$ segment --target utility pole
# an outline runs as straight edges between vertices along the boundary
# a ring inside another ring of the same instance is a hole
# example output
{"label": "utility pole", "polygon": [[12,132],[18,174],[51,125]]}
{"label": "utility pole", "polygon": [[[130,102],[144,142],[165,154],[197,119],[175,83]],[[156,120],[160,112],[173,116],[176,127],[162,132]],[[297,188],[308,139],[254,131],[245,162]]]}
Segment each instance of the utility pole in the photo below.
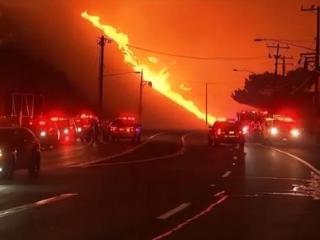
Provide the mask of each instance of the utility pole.
{"label": "utility pole", "polygon": [[277,89],[278,73],[278,71],[279,59],[283,57],[282,56],[280,53],[280,49],[288,49],[291,47],[287,46],[281,46],[279,42],[278,41],[276,45],[267,45],[267,48],[272,49],[276,49],[276,53],[272,56],[271,54],[270,57],[274,57],[275,59],[275,65],[274,76],[275,74],[274,81],[274,90],[276,94]]}
{"label": "utility pole", "polygon": [[98,77],[98,105],[99,117],[103,118],[103,98],[104,74],[104,50],[106,43],[110,43],[112,42],[103,35],[100,36],[98,40],[98,44],[100,48],[99,54],[99,58]]}
{"label": "utility pole", "polygon": [[141,75],[139,87],[139,102],[138,111],[139,117],[138,115],[140,123],[142,123],[142,119],[143,105],[143,91],[144,85],[147,85],[148,87],[152,87],[152,83],[153,82],[144,80],[144,73],[142,68],[140,72]]}
{"label": "utility pole", "polygon": [[276,49],[276,55],[275,53],[272,57],[276,58],[275,59],[275,68],[274,73],[276,79],[278,76],[278,71],[279,59],[283,57],[282,56],[280,53],[280,49],[288,49],[291,47],[287,46],[281,46],[279,42],[275,45],[267,45],[267,48],[272,49]]}
{"label": "utility pole", "polygon": [[285,80],[286,72],[286,66],[289,65],[294,65],[291,63],[287,63],[286,60],[289,59],[294,59],[291,57],[282,56],[282,79]]}
{"label": "utility pole", "polygon": [[315,69],[318,73],[315,80],[314,98],[315,104],[315,108],[316,112],[318,111],[319,101],[319,72],[320,68],[319,64],[320,60],[319,58],[320,52],[319,53],[320,47],[320,6],[315,7],[317,6],[312,5],[310,8],[306,8],[302,7],[300,11],[315,12],[317,16],[316,15],[317,20],[316,27],[316,40],[315,59]]}
{"label": "utility pole", "polygon": [[142,109],[143,107],[142,106],[143,102],[142,104],[143,92],[144,79],[143,74],[143,70],[142,68],[140,74],[140,79],[139,94],[139,106],[138,113],[140,124],[142,121],[142,113],[143,109]]}
{"label": "utility pole", "polygon": [[206,81],[205,86],[205,114],[206,112],[205,117],[206,125],[208,125],[208,84]]}

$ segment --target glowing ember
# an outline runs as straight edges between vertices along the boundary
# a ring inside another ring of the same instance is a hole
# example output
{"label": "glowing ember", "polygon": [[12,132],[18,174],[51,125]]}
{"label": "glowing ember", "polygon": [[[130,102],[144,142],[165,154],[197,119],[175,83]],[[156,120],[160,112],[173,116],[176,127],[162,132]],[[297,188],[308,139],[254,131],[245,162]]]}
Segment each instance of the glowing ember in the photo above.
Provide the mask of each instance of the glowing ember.
{"label": "glowing ember", "polygon": [[[158,72],[155,72],[150,69],[148,65],[142,64],[134,53],[129,46],[129,40],[128,36],[123,33],[117,31],[114,27],[100,23],[100,17],[96,16],[91,16],[85,11],[80,15],[85,19],[91,23],[94,26],[102,31],[107,36],[111,39],[117,44],[119,49],[123,54],[125,63],[130,64],[134,71],[143,71],[145,81],[151,81],[154,89],[171,100],[195,115],[197,117],[202,120],[205,120],[205,113],[201,112],[199,108],[191,101],[186,99],[180,94],[171,89],[170,83],[168,81],[169,77],[169,73],[166,68],[165,68]],[[208,122],[211,123],[215,121],[215,117],[208,115]]]}

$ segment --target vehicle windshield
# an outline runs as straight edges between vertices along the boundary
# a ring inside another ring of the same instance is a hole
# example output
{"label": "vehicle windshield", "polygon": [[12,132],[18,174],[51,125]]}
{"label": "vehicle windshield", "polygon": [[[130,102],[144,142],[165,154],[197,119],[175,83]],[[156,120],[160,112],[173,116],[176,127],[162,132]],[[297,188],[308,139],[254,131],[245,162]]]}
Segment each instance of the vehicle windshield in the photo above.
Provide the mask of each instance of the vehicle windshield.
{"label": "vehicle windshield", "polygon": [[238,130],[240,127],[239,123],[229,122],[218,122],[214,124],[214,129],[221,129],[226,131],[233,130]]}

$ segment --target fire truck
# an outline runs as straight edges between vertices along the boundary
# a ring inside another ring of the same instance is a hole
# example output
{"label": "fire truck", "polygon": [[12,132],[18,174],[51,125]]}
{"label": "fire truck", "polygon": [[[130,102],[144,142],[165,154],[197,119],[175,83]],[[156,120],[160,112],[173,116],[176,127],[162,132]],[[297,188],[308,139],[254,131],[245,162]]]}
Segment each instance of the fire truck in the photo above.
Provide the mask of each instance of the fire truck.
{"label": "fire truck", "polygon": [[247,138],[252,139],[260,139],[263,137],[263,133],[265,125],[265,119],[268,115],[268,111],[257,111],[254,110],[250,111],[242,111],[237,113],[237,118],[240,123],[242,127],[242,131],[246,136]]}
{"label": "fire truck", "polygon": [[303,128],[296,121],[290,117],[282,115],[274,115],[271,117],[267,117],[265,123],[264,134],[264,138],[266,141],[274,143],[279,142],[302,143],[304,139],[305,136]]}
{"label": "fire truck", "polygon": [[54,116],[55,117],[51,117],[50,120],[55,123],[56,123],[58,131],[59,139],[59,143],[62,144],[71,144],[77,141],[77,131],[75,121],[71,118],[66,117]]}

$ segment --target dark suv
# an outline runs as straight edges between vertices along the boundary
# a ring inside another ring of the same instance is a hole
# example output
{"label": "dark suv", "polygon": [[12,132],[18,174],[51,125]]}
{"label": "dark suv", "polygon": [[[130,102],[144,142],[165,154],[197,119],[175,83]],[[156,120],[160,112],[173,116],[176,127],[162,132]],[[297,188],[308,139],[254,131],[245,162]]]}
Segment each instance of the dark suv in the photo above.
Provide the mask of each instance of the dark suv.
{"label": "dark suv", "polygon": [[25,169],[29,170],[29,174],[33,177],[39,176],[40,168],[40,145],[38,140],[33,133],[29,129],[25,128],[17,128],[11,127],[9,128],[0,128],[0,176],[7,178],[12,178],[13,174],[16,169]]}
{"label": "dark suv", "polygon": [[142,128],[140,124],[138,124],[134,117],[121,117],[123,118],[118,118],[110,122],[105,126],[104,125],[104,130],[105,140],[111,139],[111,140],[115,141],[121,139],[131,139],[133,143],[134,142],[140,142],[141,140]]}
{"label": "dark suv", "polygon": [[212,146],[216,146],[220,144],[228,144],[236,146],[238,146],[239,150],[242,151],[244,150],[245,137],[243,132],[242,131],[241,126],[239,122],[234,120],[227,120],[225,121],[216,121],[213,125],[213,126],[209,128],[208,141],[209,146],[214,145]]}

